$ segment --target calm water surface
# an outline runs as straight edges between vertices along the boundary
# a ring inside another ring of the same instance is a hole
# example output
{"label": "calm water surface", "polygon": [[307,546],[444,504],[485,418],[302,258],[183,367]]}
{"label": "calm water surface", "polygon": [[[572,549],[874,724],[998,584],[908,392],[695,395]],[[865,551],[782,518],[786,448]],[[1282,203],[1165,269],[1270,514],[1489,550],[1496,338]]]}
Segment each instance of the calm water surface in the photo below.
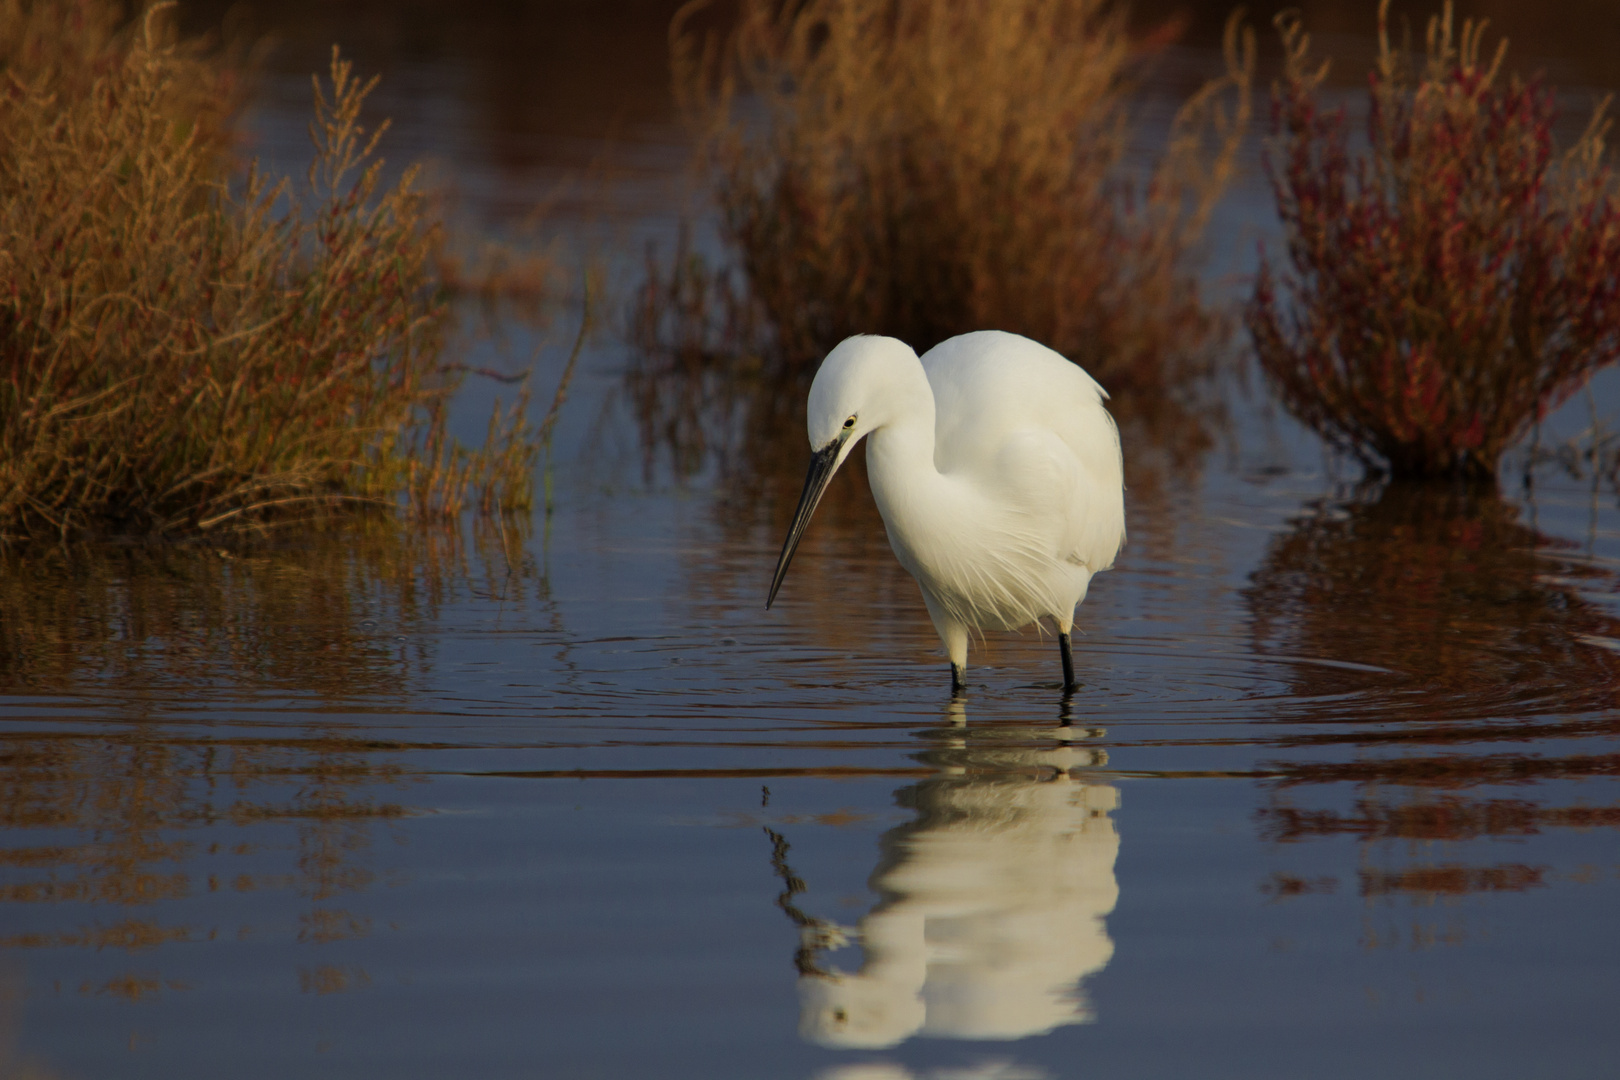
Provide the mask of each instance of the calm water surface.
{"label": "calm water surface", "polygon": [[[1179,465],[1140,438],[1127,442],[1131,543],[1082,608],[1076,658],[1084,690],[1064,703],[1051,637],[996,635],[972,653],[969,695],[958,701],[914,585],[893,560],[858,471],[837,482],[772,613],[762,601],[802,468],[793,431],[768,466],[675,482],[644,457],[618,384],[627,357],[604,338],[569,407],[552,516],[425,536],[376,526],[282,537],[247,549],[108,547],[12,558],[0,565],[0,1074],[42,1077],[797,1077],[830,1080],[1117,1077],[1593,1077],[1613,1071],[1620,959],[1620,515],[1614,492],[1543,469],[1505,500],[1356,488],[1310,439],[1234,389],[1234,422],[1209,453]],[[410,139],[498,145],[423,108]],[[617,221],[629,232],[664,229],[640,186]],[[463,38],[397,32],[430,61]],[[495,192],[501,173],[471,153],[468,188]],[[668,134],[656,101],[626,122]],[[660,133],[637,144],[650,162],[679,141]],[[262,122],[267,143],[297,120],[292,109]],[[1549,440],[1588,422],[1577,401]],[[1602,412],[1620,398],[1612,378],[1593,399]],[[419,66],[447,82],[470,63]],[[545,348],[538,386],[555,377],[555,348]],[[1221,228],[1247,228],[1242,199]],[[474,19],[468,39],[502,41]],[[563,136],[533,143],[567,158]],[[443,116],[472,107],[447,93]]]}
{"label": "calm water surface", "polygon": [[1619,972],[1620,648],[1613,499],[1592,508],[1573,490],[1538,492],[1533,530],[1522,506],[1324,497],[1322,477],[1237,464],[1185,489],[1133,498],[1131,546],[1084,606],[1080,695],[1061,702],[1051,640],[1000,635],[975,654],[970,695],[953,703],[931,628],[857,489],[817,527],[773,613],[760,605],[777,541],[769,520],[739,525],[709,495],[571,494],[546,535],[313,539],[226,556],[209,550],[102,551],[7,567],[3,585],[0,912],[17,1056],[67,1076],[566,1076],[1601,1075],[1612,1060]]}

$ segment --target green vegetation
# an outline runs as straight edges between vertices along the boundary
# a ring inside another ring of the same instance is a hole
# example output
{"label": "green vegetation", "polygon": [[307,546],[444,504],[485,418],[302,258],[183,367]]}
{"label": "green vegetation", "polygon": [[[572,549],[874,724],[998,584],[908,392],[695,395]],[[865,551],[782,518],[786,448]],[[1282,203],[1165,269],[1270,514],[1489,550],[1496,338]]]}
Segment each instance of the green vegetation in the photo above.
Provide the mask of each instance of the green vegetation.
{"label": "green vegetation", "polygon": [[447,307],[434,272],[443,244],[410,171],[387,187],[375,151],[381,133],[360,125],[361,104],[374,83],[360,82],[334,51],[328,82],[315,87],[314,160],[304,186],[236,168],[229,127],[241,93],[226,55],[178,37],[161,5],[126,24],[111,0],[9,0],[0,7],[0,389],[0,538],[27,539],[108,530],[161,535],[256,527],[361,507],[400,507],[419,518],[528,507],[536,448],[519,406],[492,418],[488,444],[476,453],[455,444],[445,431],[446,401],[458,382],[439,360]]}
{"label": "green vegetation", "polygon": [[1487,60],[1482,54],[1483,22],[1455,25],[1450,4],[1428,26],[1425,58],[1390,45],[1386,0],[1379,9],[1380,57],[1369,88],[1369,149],[1353,155],[1343,110],[1324,110],[1318,98],[1326,67],[1308,61],[1308,38],[1294,17],[1279,19],[1287,54],[1286,72],[1274,93],[1273,183],[1288,241],[1289,270],[1280,279],[1264,261],[1247,315],[1261,365],[1287,407],[1312,428],[1374,469],[1402,476],[1457,477],[1493,483],[1502,454],[1539,420],[1620,354],[1620,189],[1604,148],[1608,122],[1601,106],[1578,141],[1562,155],[1554,150],[1555,98],[1549,86],[1501,75],[1505,43]]}

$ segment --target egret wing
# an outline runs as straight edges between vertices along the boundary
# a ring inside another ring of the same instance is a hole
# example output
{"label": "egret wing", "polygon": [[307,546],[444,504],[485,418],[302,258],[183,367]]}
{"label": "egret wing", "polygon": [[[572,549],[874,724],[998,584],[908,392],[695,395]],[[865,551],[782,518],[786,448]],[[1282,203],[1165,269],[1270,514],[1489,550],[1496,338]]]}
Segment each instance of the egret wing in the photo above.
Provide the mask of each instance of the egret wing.
{"label": "egret wing", "polygon": [[1122,458],[1117,428],[1103,404],[1106,394],[1087,373],[1055,352],[1019,335],[983,330],[947,340],[920,358],[936,397],[936,466],[942,473],[972,476],[982,490],[1020,504],[1053,546],[1050,554],[1098,572],[1110,567],[1125,537],[1122,486]]}

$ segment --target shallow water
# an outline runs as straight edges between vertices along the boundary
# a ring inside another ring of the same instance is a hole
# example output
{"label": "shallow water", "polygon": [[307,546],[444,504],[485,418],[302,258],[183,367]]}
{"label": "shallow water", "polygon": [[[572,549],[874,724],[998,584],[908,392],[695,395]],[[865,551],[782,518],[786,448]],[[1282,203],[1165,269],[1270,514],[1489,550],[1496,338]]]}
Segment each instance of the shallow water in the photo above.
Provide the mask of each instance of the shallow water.
{"label": "shallow water", "polygon": [[[590,356],[561,432],[556,510],[528,524],[416,535],[375,523],[339,534],[298,533],[229,552],[208,546],[87,548],[0,563],[0,914],[0,1073],[57,1077],[795,1077],[848,1080],[1068,1077],[1594,1076],[1612,1071],[1620,962],[1620,514],[1614,491],[1542,470],[1504,501],[1360,488],[1305,435],[1234,389],[1234,422],[1209,453],[1181,466],[1128,431],[1130,543],[1082,607],[1075,654],[1084,689],[1065,703],[1051,637],[994,634],[970,656],[970,693],[958,701],[914,585],[895,563],[857,471],[837,481],[771,613],[762,602],[803,465],[794,450],[749,473],[707,470],[680,484],[643,460],[618,384],[626,357],[606,340]],[[570,137],[467,124],[447,93],[443,112],[406,108],[405,136],[469,148],[468,185],[490,217],[547,162],[578,172]],[[372,47],[405,58],[403,104],[434,102],[479,51],[410,24]],[[641,185],[615,211],[627,232],[665,230]],[[674,146],[663,105],[643,105],[643,159]],[[485,149],[530,139],[553,154],[488,164]],[[299,121],[290,105],[260,122],[267,147]],[[1243,190],[1216,233],[1254,228]],[[1578,401],[1545,436],[1555,440],[1586,421]],[[466,416],[480,420],[490,389],[473,387]]]}
{"label": "shallow water", "polygon": [[1609,1015],[1620,988],[1615,827],[1620,825],[1620,639],[1613,498],[1583,545],[1588,506],[1573,488],[1537,493],[1538,532],[1508,505],[1451,507],[1394,493],[1366,503],[1322,498],[1324,479],[1240,462],[1185,491],[1132,499],[1132,544],[1082,608],[1081,694],[1062,702],[1051,640],[1000,634],[974,653],[970,694],[956,703],[923,610],[856,489],[813,532],[775,611],[761,610],[777,532],[768,519],[740,524],[703,496],[577,494],[537,536],[466,535],[458,548],[386,533],[297,541],[230,556],[202,549],[103,552],[7,569],[0,651],[1,906],[18,1055],[67,1076],[722,1076],[1599,1075],[1615,1050]]}

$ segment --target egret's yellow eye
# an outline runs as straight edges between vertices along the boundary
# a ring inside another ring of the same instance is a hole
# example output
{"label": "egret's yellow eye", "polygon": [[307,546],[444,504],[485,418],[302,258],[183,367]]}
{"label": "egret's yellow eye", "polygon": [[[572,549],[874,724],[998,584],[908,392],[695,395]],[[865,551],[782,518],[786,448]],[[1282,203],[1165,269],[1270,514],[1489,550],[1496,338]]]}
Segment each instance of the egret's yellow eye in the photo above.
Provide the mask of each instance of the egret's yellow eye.
{"label": "egret's yellow eye", "polygon": [[851,416],[844,422],[843,426],[845,429],[852,428],[856,421],[856,417]]}

